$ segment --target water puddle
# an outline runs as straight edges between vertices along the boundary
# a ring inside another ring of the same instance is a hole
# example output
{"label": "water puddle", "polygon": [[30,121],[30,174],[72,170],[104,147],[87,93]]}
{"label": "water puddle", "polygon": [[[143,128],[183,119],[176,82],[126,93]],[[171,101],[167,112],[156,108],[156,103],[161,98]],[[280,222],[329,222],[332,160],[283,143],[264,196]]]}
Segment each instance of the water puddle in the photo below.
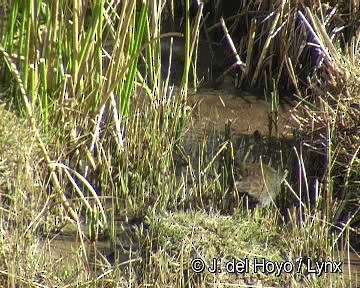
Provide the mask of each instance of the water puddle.
{"label": "water puddle", "polygon": [[255,131],[259,131],[261,135],[282,137],[287,139],[292,138],[292,127],[296,127],[296,123],[292,120],[290,111],[293,107],[288,103],[280,103],[277,114],[271,112],[271,106],[269,102],[265,101],[264,96],[258,93],[240,92],[235,89],[215,90],[208,90],[204,89],[195,95],[189,96],[189,104],[194,107],[191,127],[195,133],[198,132],[203,133],[203,131],[224,131],[224,126],[227,121],[231,121],[231,127],[233,135],[252,135]]}

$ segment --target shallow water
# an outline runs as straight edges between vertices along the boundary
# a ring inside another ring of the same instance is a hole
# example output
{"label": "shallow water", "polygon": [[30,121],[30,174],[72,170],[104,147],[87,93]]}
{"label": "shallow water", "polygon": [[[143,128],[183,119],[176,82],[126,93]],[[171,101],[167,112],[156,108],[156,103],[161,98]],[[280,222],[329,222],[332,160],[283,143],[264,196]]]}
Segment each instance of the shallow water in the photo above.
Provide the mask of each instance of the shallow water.
{"label": "shallow water", "polygon": [[225,123],[230,120],[232,124],[231,125],[232,134],[237,135],[251,135],[257,130],[261,135],[268,136],[273,136],[280,138],[291,139],[293,136],[291,132],[292,127],[296,127],[296,123],[292,120],[291,113],[292,106],[288,103],[280,103],[277,118],[277,128],[271,119],[271,115],[276,116],[270,113],[271,106],[269,102],[265,101],[264,95],[260,93],[254,93],[241,91],[232,87],[219,90],[213,90],[205,89],[201,90],[195,95],[191,95],[188,101],[191,106],[195,106],[190,128],[195,132],[203,133],[204,130],[211,131],[224,131]]}

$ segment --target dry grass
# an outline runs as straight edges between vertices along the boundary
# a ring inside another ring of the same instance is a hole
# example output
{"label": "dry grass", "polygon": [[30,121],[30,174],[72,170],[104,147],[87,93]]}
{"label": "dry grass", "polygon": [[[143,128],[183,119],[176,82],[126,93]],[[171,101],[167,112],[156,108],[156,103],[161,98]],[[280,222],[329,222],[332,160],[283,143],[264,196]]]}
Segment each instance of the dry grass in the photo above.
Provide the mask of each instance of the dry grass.
{"label": "dry grass", "polygon": [[[261,86],[270,94],[292,89],[299,103],[293,112],[300,128],[297,132],[299,145],[296,163],[298,170],[287,182],[284,193],[294,195],[293,205],[281,215],[276,208],[227,211],[223,201],[229,192],[224,176],[228,171],[219,168],[219,161],[230,142],[225,143],[208,158],[207,151],[211,149],[206,142],[200,143],[196,167],[185,161],[193,185],[175,175],[179,157],[188,160],[195,155],[184,155],[184,135],[190,114],[186,104],[188,75],[197,41],[197,26],[206,27],[199,11],[191,28],[187,13],[185,70],[182,80],[183,89],[173,93],[167,82],[162,83],[160,54],[161,8],[149,0],[148,6],[133,2],[129,4],[94,1],[86,7],[77,7],[66,0],[64,12],[58,5],[51,6],[44,2],[37,14],[23,1],[2,1],[1,7],[7,21],[2,27],[0,54],[2,83],[8,83],[2,97],[15,112],[0,109],[0,284],[10,287],[136,286],[203,287],[249,283],[288,287],[345,287],[349,284],[338,274],[326,274],[321,277],[311,277],[304,274],[259,275],[193,273],[190,268],[192,258],[201,256],[207,264],[214,257],[242,259],[256,256],[279,262],[288,260],[295,264],[298,257],[330,258],[336,261],[353,248],[349,239],[358,232],[359,222],[359,88],[359,55],[358,6],[352,6],[350,13],[343,17],[347,1],[332,9],[321,3],[308,7],[306,1],[284,1],[273,4],[263,1],[250,1],[224,20],[230,37],[240,31],[233,39],[240,60],[246,59],[239,81],[243,87]],[[67,225],[73,226],[71,234],[78,246],[71,251],[70,256],[53,254],[53,234],[65,234]],[[112,258],[97,246],[105,238],[115,256],[121,256]],[[144,74],[137,70],[138,57],[144,58]],[[310,150],[316,153],[318,162],[306,157]],[[127,233],[130,249],[122,236]],[[304,193],[316,202],[309,204]],[[104,46],[109,40],[112,44],[110,48]]]}

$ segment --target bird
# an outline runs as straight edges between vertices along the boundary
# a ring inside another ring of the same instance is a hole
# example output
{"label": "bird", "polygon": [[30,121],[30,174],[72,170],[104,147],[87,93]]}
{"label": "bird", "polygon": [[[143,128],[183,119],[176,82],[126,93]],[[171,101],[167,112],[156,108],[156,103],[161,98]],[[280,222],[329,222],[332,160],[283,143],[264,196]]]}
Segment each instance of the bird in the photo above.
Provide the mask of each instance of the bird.
{"label": "bird", "polygon": [[271,166],[263,164],[260,159],[260,162],[249,165],[242,163],[239,166],[241,180],[234,183],[238,191],[238,192],[246,194],[260,206],[266,206],[270,204],[280,191],[282,182],[284,182],[287,175],[287,169],[283,172],[278,171],[272,168]]}

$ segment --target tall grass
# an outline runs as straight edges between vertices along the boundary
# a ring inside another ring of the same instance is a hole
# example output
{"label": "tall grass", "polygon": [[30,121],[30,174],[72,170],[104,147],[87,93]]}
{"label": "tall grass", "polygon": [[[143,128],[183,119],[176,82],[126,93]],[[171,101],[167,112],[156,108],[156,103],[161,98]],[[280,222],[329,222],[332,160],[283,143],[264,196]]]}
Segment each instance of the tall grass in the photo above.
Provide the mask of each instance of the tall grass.
{"label": "tall grass", "polygon": [[[222,275],[193,274],[189,266],[191,259],[200,255],[208,261],[212,256],[241,257],[258,255],[276,261],[293,260],[302,255],[333,256],[341,237],[349,250],[348,235],[352,224],[360,220],[355,214],[348,218],[340,232],[333,236],[332,220],[341,219],[343,208],[332,210],[333,175],[339,160],[335,134],[352,143],[344,133],[336,134],[339,123],[331,121],[342,111],[346,121],[353,121],[352,111],[341,100],[336,108],[324,100],[318,110],[305,109],[328,141],[318,149],[327,158],[325,186],[316,181],[315,190],[326,193],[322,199],[317,199],[315,211],[298,196],[299,209],[288,212],[289,223],[283,223],[277,210],[235,211],[233,216],[219,216],[218,211],[226,211],[229,190],[223,174],[230,173],[218,161],[231,143],[226,142],[209,158],[207,141],[200,142],[195,165],[183,148],[185,132],[191,110],[186,104],[188,82],[192,58],[196,55],[202,9],[201,4],[195,19],[190,20],[190,0],[185,1],[185,61],[181,89],[173,88],[161,73],[161,38],[179,34],[162,35],[161,23],[166,1],[2,1],[4,17],[0,38],[1,81],[7,84],[2,96],[7,105],[0,112],[0,180],[1,198],[0,221],[1,285],[13,287],[91,286],[98,287],[159,285],[178,286],[205,286],[209,283],[219,285],[238,283],[236,277],[221,278]],[[254,48],[257,21],[252,21],[251,34],[244,79],[250,83],[260,81],[262,74],[272,81],[271,87],[279,87],[281,71],[274,76],[265,64],[273,60],[266,58],[278,33],[289,33],[293,27],[286,19],[292,15],[290,7],[280,7],[274,15],[276,20],[261,37],[265,45],[258,62],[251,65]],[[298,280],[290,274],[280,279],[268,278],[270,284],[301,286],[339,287],[347,284],[338,277]],[[54,254],[52,237],[59,232],[64,235],[72,227],[73,244],[80,244],[67,256]],[[348,191],[356,191],[352,177],[358,173],[357,146],[355,152],[342,154],[348,163],[343,196],[348,201]],[[292,42],[286,46],[283,64],[297,68],[298,62],[291,62],[297,46]],[[189,179],[177,177],[177,158],[185,158]],[[109,242],[115,259],[100,250],[98,245],[103,237]],[[299,157],[302,183],[308,183],[306,163]],[[297,196],[302,190],[289,180],[287,190]],[[296,119],[304,130],[312,124],[305,119]],[[356,63],[357,54],[350,50],[348,63]],[[187,210],[204,210],[208,212],[173,212],[180,208]],[[299,83],[298,69],[293,71],[293,83]],[[330,66],[328,70],[342,76],[342,72]],[[277,92],[273,90],[274,104],[278,103]],[[272,112],[275,119],[279,110],[274,106]],[[294,85],[301,96],[301,85]]]}
{"label": "tall grass", "polygon": [[[4,213],[8,223],[7,231],[17,230],[6,241],[21,241],[15,236],[27,231],[34,233],[30,240],[35,246],[40,245],[37,236],[40,230],[44,232],[60,228],[71,218],[79,228],[77,232],[83,245],[86,241],[80,226],[80,218],[87,216],[90,230],[89,239],[95,242],[100,234],[110,231],[110,237],[115,244],[116,238],[113,222],[116,214],[126,215],[133,209],[135,217],[141,216],[149,210],[155,210],[175,205],[176,196],[171,194],[177,190],[173,157],[188,114],[185,102],[187,81],[191,55],[188,50],[182,95],[175,93],[161,82],[160,50],[160,20],[164,3],[126,1],[116,3],[97,1],[85,5],[75,1],[56,2],[52,3],[44,1],[39,3],[14,1],[4,11],[7,20],[0,48],[4,79],[11,80],[6,95],[6,101],[16,104],[11,108],[30,120],[30,129],[18,133],[32,135],[41,149],[34,152],[29,149],[24,156],[21,152],[18,157],[29,157],[31,169],[25,173],[34,173],[42,179],[34,191],[27,189],[25,195],[20,191],[30,183],[16,183],[2,192],[9,194],[10,203]],[[9,265],[13,270],[5,270],[5,283],[19,283],[20,279],[12,273],[25,277],[30,285],[38,276],[20,273],[21,266]],[[152,73],[153,83],[137,83],[138,58],[148,54],[145,70]],[[17,214],[27,213],[24,200],[34,198],[43,199],[28,215],[29,219],[20,225],[13,221]],[[190,48],[190,21],[189,21],[186,36]],[[10,169],[10,161],[6,161],[3,169]],[[83,275],[78,275],[76,282],[84,281]],[[191,40],[196,42],[197,35],[194,31]],[[112,208],[105,210],[109,201]],[[12,125],[5,121],[3,125]]]}

